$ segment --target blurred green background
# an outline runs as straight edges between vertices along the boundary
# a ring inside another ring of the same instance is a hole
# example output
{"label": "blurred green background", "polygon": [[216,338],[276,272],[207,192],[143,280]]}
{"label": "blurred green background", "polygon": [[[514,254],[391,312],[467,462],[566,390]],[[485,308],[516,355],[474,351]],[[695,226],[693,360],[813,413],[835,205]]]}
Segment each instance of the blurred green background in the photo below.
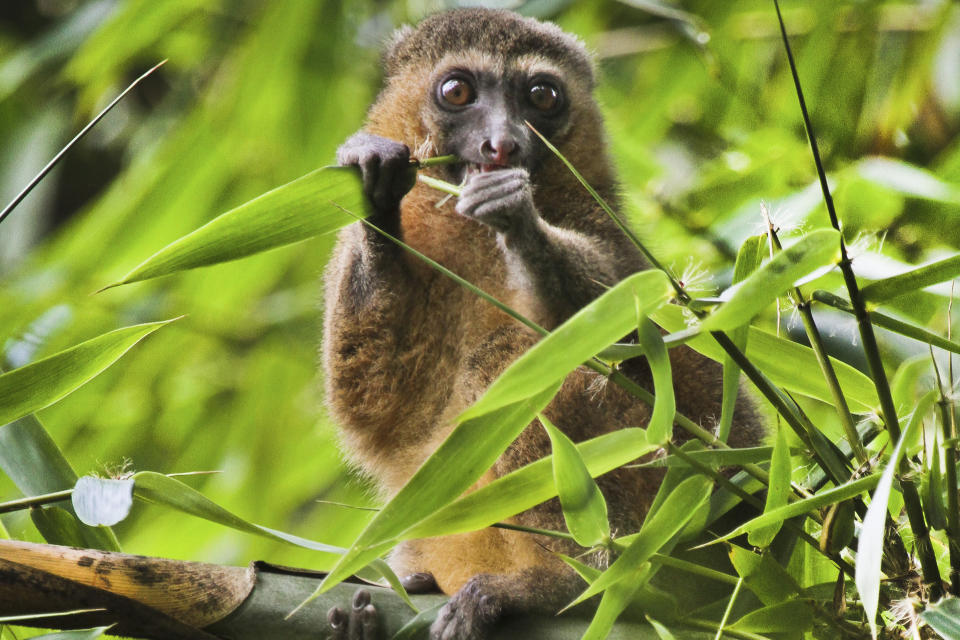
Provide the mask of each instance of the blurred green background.
{"label": "blurred green background", "polygon": [[[5,368],[14,367],[119,326],[187,315],[152,336],[87,386],[39,415],[78,473],[108,472],[124,465],[163,472],[218,470],[186,481],[247,520],[334,544],[348,545],[369,514],[328,502],[370,505],[373,497],[340,463],[333,425],[326,419],[317,364],[320,335],[320,278],[333,238],[320,238],[229,264],[92,295],[161,247],[223,211],[331,161],[338,144],[361,125],[378,83],[378,48],[394,27],[442,7],[437,2],[193,0],[18,0],[0,5],[0,204],[8,202],[75,132],[134,78],[161,59],[169,61],[110,114],[0,227],[0,338]],[[739,243],[762,230],[761,203],[767,203],[783,233],[828,225],[770,1],[536,1],[498,4],[554,20],[583,38],[599,57],[601,99],[630,217],[658,258],[707,290],[724,286]],[[785,15],[847,238],[855,244],[858,275],[879,277],[960,249],[960,6],[955,2],[853,2],[784,0]],[[127,552],[236,564],[258,559],[311,568],[326,567],[330,558],[264,541],[158,508],[140,505],[115,529]],[[901,299],[896,311],[945,334],[949,286]],[[23,512],[1,519],[13,538],[40,540]],[[898,360],[926,350],[886,336],[887,356]],[[824,315],[841,354],[853,338],[843,321]],[[0,473],[0,502],[20,495]]]}

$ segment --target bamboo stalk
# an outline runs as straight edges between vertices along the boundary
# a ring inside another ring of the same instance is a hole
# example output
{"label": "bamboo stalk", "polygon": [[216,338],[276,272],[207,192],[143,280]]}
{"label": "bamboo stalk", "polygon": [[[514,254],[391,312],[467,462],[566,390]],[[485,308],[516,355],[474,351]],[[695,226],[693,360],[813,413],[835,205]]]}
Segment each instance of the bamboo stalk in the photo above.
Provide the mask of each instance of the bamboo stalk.
{"label": "bamboo stalk", "polygon": [[[901,432],[896,411],[871,322],[858,286],[844,241],[841,234],[840,243],[840,267],[854,311],[867,360],[868,370],[877,390],[884,421],[893,442],[900,440]],[[941,577],[932,546],[917,488],[909,473],[909,463],[906,455],[901,462],[899,478],[905,507],[914,537],[923,573],[924,582],[929,586],[930,600],[937,600],[942,594]],[[774,0],[782,37],[797,95],[807,135],[831,224],[836,231],[841,229],[807,107],[778,1]]]}

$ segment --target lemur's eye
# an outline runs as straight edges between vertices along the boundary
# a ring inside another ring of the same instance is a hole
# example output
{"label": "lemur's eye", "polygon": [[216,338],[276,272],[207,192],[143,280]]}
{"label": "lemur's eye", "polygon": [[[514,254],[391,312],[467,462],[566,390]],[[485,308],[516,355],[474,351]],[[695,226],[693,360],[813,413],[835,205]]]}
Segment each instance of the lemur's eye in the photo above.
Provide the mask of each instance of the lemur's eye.
{"label": "lemur's eye", "polygon": [[543,82],[539,82],[530,86],[528,97],[531,104],[540,111],[544,112],[548,112],[552,111],[558,107],[561,101],[561,95],[559,89],[550,83]]}
{"label": "lemur's eye", "polygon": [[469,82],[462,78],[455,77],[447,80],[442,83],[439,90],[440,96],[448,103],[454,106],[464,106],[474,101],[476,96],[473,88]]}

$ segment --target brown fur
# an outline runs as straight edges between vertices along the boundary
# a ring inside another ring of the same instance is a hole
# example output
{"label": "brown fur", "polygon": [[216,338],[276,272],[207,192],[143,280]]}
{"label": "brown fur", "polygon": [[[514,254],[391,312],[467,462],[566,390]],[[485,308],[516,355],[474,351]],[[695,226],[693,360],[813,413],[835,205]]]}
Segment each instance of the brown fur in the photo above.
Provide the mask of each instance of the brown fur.
{"label": "brown fur", "polygon": [[[496,376],[538,339],[536,335],[491,305],[404,252],[374,251],[359,223],[343,230],[327,272],[324,359],[328,403],[342,430],[343,446],[349,458],[376,482],[386,498],[396,493],[452,429],[455,417],[477,399]],[[551,140],[616,209],[618,187],[607,155],[601,116],[591,94],[593,78],[590,60],[577,40],[553,27],[504,12],[475,10],[441,14],[399,34],[386,54],[386,84],[370,111],[365,131],[407,144],[416,156],[439,151],[428,109],[423,109],[439,72],[449,64],[550,66],[564,77],[571,106],[569,125]],[[431,571],[444,592],[454,593],[476,574],[491,574],[516,601],[518,610],[556,608],[576,590],[577,580],[548,550],[573,550],[555,540],[499,529],[487,530],[402,544],[391,559],[398,574]],[[444,195],[418,183],[401,202],[401,228],[404,241],[544,326],[554,327],[576,310],[536,292],[512,268],[492,229],[456,213],[452,200],[437,208]],[[532,176],[535,206],[544,220],[570,236],[570,246],[581,250],[583,277],[609,285],[646,266],[634,247],[556,158],[551,155]],[[576,442],[627,426],[643,426],[651,410],[593,372],[580,368],[571,374],[545,413]],[[721,412],[719,366],[682,347],[671,352],[680,411],[711,428]],[[657,472],[620,469],[601,478],[614,529],[620,533],[637,531],[662,478]],[[551,449],[540,424],[534,423],[513,443],[480,485],[543,456]],[[558,502],[554,500],[515,517],[515,522],[535,527],[564,529]],[[740,402],[736,443],[751,443],[759,440],[758,420],[748,403]],[[634,378],[652,391],[649,373],[643,361],[627,366]],[[523,592],[538,583],[540,596]],[[447,177],[444,169],[434,169],[436,176]]]}

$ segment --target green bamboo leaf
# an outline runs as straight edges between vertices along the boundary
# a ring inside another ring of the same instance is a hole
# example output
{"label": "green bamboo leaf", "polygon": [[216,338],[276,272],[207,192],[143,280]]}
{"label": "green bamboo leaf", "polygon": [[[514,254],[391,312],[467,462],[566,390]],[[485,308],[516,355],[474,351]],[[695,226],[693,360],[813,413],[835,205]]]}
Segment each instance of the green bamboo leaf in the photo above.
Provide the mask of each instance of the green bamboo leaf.
{"label": "green bamboo leaf", "polygon": [[947,525],[946,509],[943,500],[943,478],[941,470],[940,444],[934,440],[932,444],[932,452],[930,460],[930,468],[923,477],[924,490],[924,512],[931,529],[940,530],[946,529]]}
{"label": "green bamboo leaf", "polygon": [[[475,491],[465,495],[427,518],[403,534],[403,538],[424,538],[475,530],[503,520],[556,496],[556,488],[552,476],[552,457],[548,456],[514,471]],[[658,445],[648,442],[645,431],[638,428],[625,428],[579,443],[575,445],[591,476],[596,477],[621,466],[657,449]]]}
{"label": "green bamboo leaf", "polygon": [[[739,394],[741,369],[729,354],[724,351],[723,360],[721,418],[717,428],[717,437],[726,443],[733,425],[734,414]],[[764,235],[757,235],[749,238],[741,245],[736,258],[732,283],[737,284],[743,281],[759,269],[764,259],[769,256],[769,239]],[[740,327],[730,332],[731,341],[741,352],[745,352],[749,336],[749,328]]]}
{"label": "green bamboo leaf", "polygon": [[458,424],[447,438],[389,503],[385,505],[361,533],[349,551],[343,555],[319,587],[316,595],[330,588],[369,563],[391,547],[396,538],[432,513],[461,495],[481,477],[499,457],[507,447],[550,401],[560,387],[558,383],[534,396]]}
{"label": "green bamboo leaf", "polygon": [[[725,449],[710,449],[686,452],[688,456],[697,462],[710,468],[716,469],[726,466],[740,466],[769,460],[773,452],[773,446],[762,446],[758,447],[733,448]],[[687,461],[673,454],[669,454],[634,466],[639,468],[690,467]],[[791,455],[799,455],[803,449],[791,449]]]}
{"label": "green bamboo leaf", "polygon": [[538,417],[551,441],[554,480],[567,527],[577,543],[585,547],[593,547],[609,539],[610,533],[606,502],[597,485],[590,474],[574,443],[542,414]]}
{"label": "green bamboo leaf", "polygon": [[726,540],[774,523],[779,522],[814,511],[828,505],[843,501],[875,488],[880,479],[880,474],[875,473],[820,492],[811,497],[800,500],[763,514],[738,527],[729,533],[714,540],[710,544]]}
{"label": "green bamboo leaf", "polygon": [[577,604],[607,589],[622,580],[628,580],[636,583],[638,587],[642,584],[642,580],[630,580],[643,570],[643,565],[685,527],[687,523],[709,497],[712,486],[710,479],[696,476],[689,478],[680,483],[665,500],[663,506],[645,520],[638,534],[615,562],[579,596],[569,606]]}
{"label": "green bamboo leaf", "polygon": [[895,276],[874,282],[862,289],[861,293],[865,300],[869,302],[880,303],[885,302],[904,294],[918,291],[928,286],[956,278],[960,273],[960,254],[928,264]]}
{"label": "green bamboo leaf", "polygon": [[757,553],[736,545],[730,545],[729,555],[731,563],[748,588],[757,596],[764,605],[768,606],[794,599],[801,589],[796,581],[766,549],[763,553]]}
{"label": "green bamboo leaf", "polygon": [[526,352],[495,380],[483,396],[460,416],[461,421],[476,417],[531,396],[563,380],[569,372],[628,333],[636,326],[638,310],[644,316],[666,302],[672,293],[668,279],[661,271],[649,270],[629,276],[579,311]]}
{"label": "green bamboo leaf", "polygon": [[[0,468],[24,495],[30,497],[53,493],[69,489],[76,483],[77,475],[59,448],[36,416],[31,414],[0,428]],[[120,546],[111,529],[104,527],[93,528],[82,525],[72,512],[61,509],[62,513],[54,514],[34,510],[30,513],[35,522],[42,521],[38,528],[48,543],[120,552]]]}
{"label": "green bamboo leaf", "polygon": [[28,414],[38,411],[58,401],[96,376],[112,364],[144,337],[176,319],[143,324],[118,329],[101,335],[47,357],[0,375],[0,425],[5,425]]}
{"label": "green bamboo leaf", "polygon": [[904,195],[952,204],[960,204],[960,188],[956,185],[942,180],[931,172],[900,160],[886,157],[872,157],[857,162],[856,169],[862,177],[886,188],[892,189]]}
{"label": "green bamboo leaf", "polygon": [[52,544],[82,548],[107,548],[111,550],[119,550],[119,546],[111,530],[101,527],[93,527],[84,525],[70,511],[55,505],[30,509],[30,518],[45,541]]}
{"label": "green bamboo leaf", "polygon": [[[873,324],[911,338],[946,350],[951,352],[960,354],[960,343],[949,340],[941,335],[936,334],[914,325],[877,311],[870,311],[870,319]],[[849,301],[826,291],[818,290],[812,294],[813,299],[855,316],[855,311]]]}
{"label": "green bamboo leaf", "polygon": [[640,574],[644,572],[644,567],[634,571],[632,575],[626,575],[620,580],[605,589],[599,606],[581,640],[604,640],[609,634],[617,618],[630,603],[643,583],[642,577]]}
{"label": "green bamboo leaf", "polygon": [[117,282],[104,289],[196,268],[234,260],[336,230],[357,220],[342,209],[361,215],[367,210],[358,172],[355,167],[322,167],[220,215],[201,227],[161,249]]}
{"label": "green bamboo leaf", "polygon": [[646,617],[647,621],[651,624],[660,639],[661,640],[676,640],[676,637],[661,623],[647,615]]}
{"label": "green bamboo leaf", "polygon": [[767,306],[796,282],[821,267],[835,262],[839,259],[840,233],[832,229],[820,229],[812,232],[790,247],[782,251],[736,287],[729,300],[703,320],[701,327],[703,331],[726,331],[747,324]]}
{"label": "green bamboo leaf", "polygon": [[809,603],[803,600],[791,600],[753,610],[727,627],[732,630],[751,633],[766,634],[778,633],[801,634],[812,629],[815,613]]}
{"label": "green bamboo leaf", "polygon": [[89,476],[84,476],[78,479],[71,496],[71,500],[76,514],[80,521],[89,526],[111,526],[125,519],[128,515],[133,502],[134,481],[130,479],[106,479]]}
{"label": "green bamboo leaf", "polygon": [[[745,355],[775,384],[789,391],[831,403],[832,395],[820,371],[816,356],[811,348],[791,341],[754,327],[750,327]],[[878,405],[875,386],[868,376],[846,363],[831,357],[831,361],[843,391],[852,409],[861,412],[868,412]],[[688,329],[682,309],[674,305],[665,305],[650,314],[651,319],[668,331],[677,332]],[[692,349],[722,364],[726,353],[710,335],[701,333],[686,342]]]}
{"label": "green bamboo leaf", "polygon": [[110,629],[110,625],[96,628],[53,632],[55,633],[44,634],[39,636],[35,636],[30,640],[93,640],[100,637]]}
{"label": "green bamboo leaf", "polygon": [[920,618],[943,637],[952,639],[960,638],[960,598],[952,597],[947,597],[934,604],[928,605],[924,611],[920,613]]}
{"label": "green bamboo leaf", "polygon": [[931,407],[935,397],[935,392],[931,391],[920,400],[909,423],[902,433],[882,474],[862,522],[858,542],[855,567],[855,581],[874,640],[877,636],[876,621],[879,599],[879,591],[881,576],[881,561],[883,554],[883,544],[888,504],[894,476],[904,450],[904,443],[908,442],[921,423],[924,416]]}
{"label": "green bamboo leaf", "polygon": [[[648,440],[655,443],[666,443],[672,435],[673,418],[676,412],[676,405],[671,367],[668,353],[657,326],[645,317],[640,317],[638,335],[639,343],[643,348],[652,373],[655,395],[654,407],[647,429]],[[638,307],[638,317],[642,313]]]}
{"label": "green bamboo leaf", "polygon": [[[791,489],[791,471],[789,446],[786,437],[785,427],[781,425],[777,427],[777,434],[769,469],[769,481],[764,512],[770,512],[787,504]],[[748,540],[751,545],[763,548],[769,546],[782,526],[782,520],[752,531],[748,535]]]}
{"label": "green bamboo leaf", "polygon": [[243,519],[213,502],[194,489],[176,479],[155,472],[143,471],[132,475],[134,497],[148,503],[160,505],[244,532],[313,550],[338,554],[343,553],[345,549],[311,540],[251,523]]}

